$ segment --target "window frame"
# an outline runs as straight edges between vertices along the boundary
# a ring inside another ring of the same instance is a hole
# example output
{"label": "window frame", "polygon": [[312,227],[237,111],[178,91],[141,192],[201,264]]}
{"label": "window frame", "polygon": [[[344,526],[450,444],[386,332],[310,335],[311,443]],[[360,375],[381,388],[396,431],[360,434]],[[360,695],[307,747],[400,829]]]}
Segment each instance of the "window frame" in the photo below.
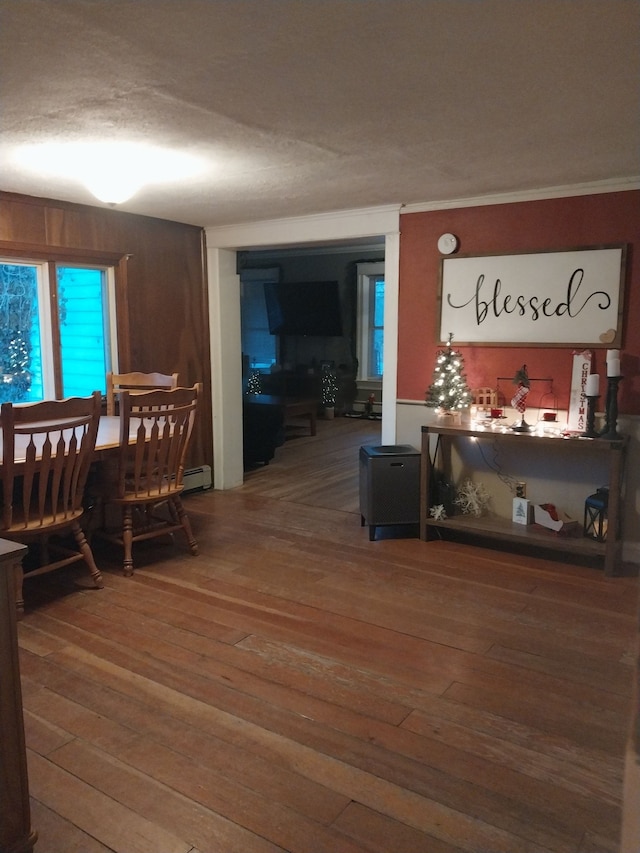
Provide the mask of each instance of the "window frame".
{"label": "window frame", "polygon": [[371,362],[372,332],[378,327],[374,326],[375,298],[375,290],[374,279],[385,276],[385,260],[357,263],[357,348],[358,366],[357,381],[365,383],[382,383],[382,374],[375,374],[371,372]]}
{"label": "window frame", "polygon": [[128,315],[126,311],[127,263],[130,255],[119,253],[27,244],[18,244],[0,240],[0,257],[3,261],[41,265],[43,273],[38,282],[39,296],[42,300],[42,314],[45,321],[44,326],[40,331],[43,347],[52,356],[45,360],[43,351],[42,363],[44,386],[53,388],[54,399],[62,399],[63,393],[61,347],[59,324],[55,320],[58,316],[58,295],[56,266],[69,266],[104,269],[107,275],[107,286],[109,290],[109,319],[111,327],[111,339],[109,343],[113,371],[127,370],[130,362],[130,343]]}

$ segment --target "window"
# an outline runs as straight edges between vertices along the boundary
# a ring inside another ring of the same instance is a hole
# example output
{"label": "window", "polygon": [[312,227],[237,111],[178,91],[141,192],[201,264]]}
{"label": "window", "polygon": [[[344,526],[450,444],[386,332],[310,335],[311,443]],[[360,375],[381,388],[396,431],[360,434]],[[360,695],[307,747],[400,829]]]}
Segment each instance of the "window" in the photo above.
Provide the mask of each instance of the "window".
{"label": "window", "polygon": [[0,260],[0,401],[27,402],[73,396],[86,396],[96,389],[106,393],[106,372],[117,367],[114,356],[116,351],[115,294],[115,265],[64,263],[42,259],[27,259],[3,256]]}
{"label": "window", "polygon": [[358,381],[381,380],[384,372],[383,352],[384,330],[384,302],[385,280],[384,262],[357,264],[358,320],[357,328],[358,346]]}
{"label": "window", "polygon": [[105,393],[106,373],[111,370],[112,361],[111,350],[110,293],[113,289],[109,284],[111,270],[102,268],[87,268],[72,266],[57,266],[58,311],[62,368],[63,396],[75,396],[86,395],[92,390],[100,390]]}
{"label": "window", "polygon": [[259,269],[242,269],[240,274],[241,288],[241,323],[242,349],[248,363],[246,367],[261,370],[269,370],[277,360],[277,336],[270,335],[264,290],[264,282],[278,282],[280,278],[279,268]]}

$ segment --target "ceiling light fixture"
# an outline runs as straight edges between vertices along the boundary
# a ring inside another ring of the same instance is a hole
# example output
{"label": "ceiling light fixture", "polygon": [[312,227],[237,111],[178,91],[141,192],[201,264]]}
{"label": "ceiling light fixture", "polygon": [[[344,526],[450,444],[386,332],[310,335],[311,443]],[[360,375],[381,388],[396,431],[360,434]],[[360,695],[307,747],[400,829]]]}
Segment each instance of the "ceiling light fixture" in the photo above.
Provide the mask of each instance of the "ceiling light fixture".
{"label": "ceiling light fixture", "polygon": [[80,142],[74,143],[52,142],[24,146],[16,151],[15,158],[23,165],[33,170],[77,181],[85,185],[98,200],[108,204],[120,204],[128,200],[144,186],[187,179],[204,171],[204,161],[192,155],[139,143],[115,142]]}

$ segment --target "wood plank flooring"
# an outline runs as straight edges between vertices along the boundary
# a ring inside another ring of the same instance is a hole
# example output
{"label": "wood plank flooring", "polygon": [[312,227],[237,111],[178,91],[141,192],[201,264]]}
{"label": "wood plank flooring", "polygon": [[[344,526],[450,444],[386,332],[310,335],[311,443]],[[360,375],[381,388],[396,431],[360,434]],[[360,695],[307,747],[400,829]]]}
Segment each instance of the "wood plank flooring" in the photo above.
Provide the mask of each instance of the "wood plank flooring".
{"label": "wood plank flooring", "polygon": [[96,554],[106,579],[103,591],[77,589],[78,566],[30,581],[25,587],[27,611],[19,631],[33,820],[39,835],[35,853],[357,853],[608,853],[618,850],[624,749],[629,724],[636,635],[636,579],[607,579],[596,569],[449,542],[422,543],[405,530],[388,530],[371,543],[358,512],[358,447],[379,442],[379,422],[340,419],[319,422],[315,438],[296,430],[267,467],[250,472],[240,489],[189,494],[185,501],[201,550],[194,558],[182,543],[145,542],[134,548],[135,575],[123,578],[116,549],[95,542]]}

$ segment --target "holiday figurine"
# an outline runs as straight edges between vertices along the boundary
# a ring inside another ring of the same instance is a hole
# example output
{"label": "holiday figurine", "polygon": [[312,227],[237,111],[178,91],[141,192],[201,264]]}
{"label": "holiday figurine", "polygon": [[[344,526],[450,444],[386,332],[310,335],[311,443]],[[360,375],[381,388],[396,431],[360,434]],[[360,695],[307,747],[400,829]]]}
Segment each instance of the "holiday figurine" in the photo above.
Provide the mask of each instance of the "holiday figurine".
{"label": "holiday figurine", "polygon": [[375,394],[371,393],[368,398],[368,400],[365,406],[365,417],[371,419],[374,417],[374,412]]}
{"label": "holiday figurine", "polygon": [[530,388],[530,381],[528,376],[526,363],[516,373],[514,379],[514,383],[517,387],[516,391],[511,401],[511,404],[521,416],[520,420],[511,427],[515,431],[527,432],[533,428],[525,422],[524,414],[526,407],[526,402]]}

